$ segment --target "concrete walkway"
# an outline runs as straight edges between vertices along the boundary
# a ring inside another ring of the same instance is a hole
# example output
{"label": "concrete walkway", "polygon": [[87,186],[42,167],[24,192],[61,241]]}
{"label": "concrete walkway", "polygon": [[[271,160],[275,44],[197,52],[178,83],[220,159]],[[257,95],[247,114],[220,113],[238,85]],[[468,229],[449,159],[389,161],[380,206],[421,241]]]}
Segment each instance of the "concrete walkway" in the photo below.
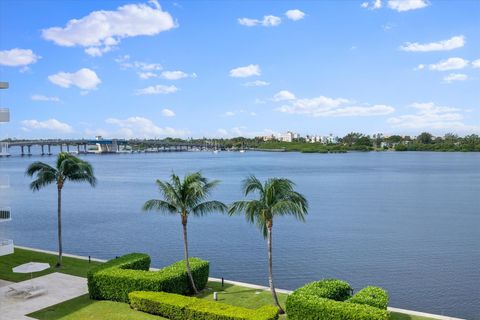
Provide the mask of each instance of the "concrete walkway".
{"label": "concrete walkway", "polygon": [[[61,273],[54,273],[35,278],[33,280],[35,286],[44,286],[48,292],[42,295],[28,299],[21,299],[4,296],[9,289],[7,286],[0,287],[0,307],[2,319],[33,319],[25,315],[79,296],[87,293],[87,279]],[[24,287],[32,284],[29,280],[17,283],[11,284],[10,287]]]}

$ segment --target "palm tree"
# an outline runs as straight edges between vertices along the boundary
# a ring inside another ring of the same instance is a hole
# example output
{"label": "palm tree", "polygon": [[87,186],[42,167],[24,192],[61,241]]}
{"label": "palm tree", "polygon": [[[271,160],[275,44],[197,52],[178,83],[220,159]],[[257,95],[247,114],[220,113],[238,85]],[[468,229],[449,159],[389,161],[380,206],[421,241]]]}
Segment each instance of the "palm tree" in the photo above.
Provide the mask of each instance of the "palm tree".
{"label": "palm tree", "polygon": [[61,203],[62,195],[62,190],[66,181],[68,180],[74,182],[88,182],[93,188],[96,184],[96,179],[94,175],[92,166],[86,161],[80,159],[66,152],[61,152],[58,155],[55,167],[49,165],[42,162],[34,162],[27,169],[26,174],[31,177],[36,175],[35,179],[31,182],[30,187],[31,191],[37,191],[46,186],[56,182],[58,195],[57,204],[58,241],[58,258],[57,267],[60,267],[62,263],[62,226],[61,219],[62,207]]}
{"label": "palm tree", "polygon": [[156,182],[163,199],[153,199],[146,201],[143,207],[144,211],[156,210],[162,213],[171,214],[180,216],[183,228],[184,250],[184,257],[188,276],[190,280],[192,288],[195,294],[199,294],[190,269],[187,233],[187,227],[188,217],[191,213],[195,216],[202,216],[214,211],[227,212],[227,206],[221,202],[213,200],[207,201],[212,189],[219,184],[218,180],[210,181],[199,172],[188,174],[181,181],[179,177],[173,173],[172,174],[169,181],[165,181],[157,180]]}
{"label": "palm tree", "polygon": [[254,176],[250,176],[243,181],[243,190],[245,197],[252,193],[258,193],[258,199],[237,201],[232,204],[229,210],[229,215],[240,214],[245,214],[247,221],[251,223],[255,223],[260,229],[267,240],[269,272],[269,284],[274,303],[279,309],[280,314],[285,313],[278,301],[273,280],[272,253],[272,230],[274,217],[280,216],[293,215],[297,220],[304,221],[307,214],[308,203],[304,196],[294,190],[295,185],[291,180],[280,178],[273,178],[269,179],[263,184]]}

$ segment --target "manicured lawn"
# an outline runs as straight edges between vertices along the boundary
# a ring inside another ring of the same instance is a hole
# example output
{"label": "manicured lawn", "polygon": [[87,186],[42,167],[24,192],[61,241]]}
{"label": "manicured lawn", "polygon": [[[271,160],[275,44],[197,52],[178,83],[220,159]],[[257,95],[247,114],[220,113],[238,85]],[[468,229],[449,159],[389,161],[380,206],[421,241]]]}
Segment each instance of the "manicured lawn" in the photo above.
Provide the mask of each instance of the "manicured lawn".
{"label": "manicured lawn", "polygon": [[57,272],[83,277],[86,277],[88,270],[92,267],[99,264],[98,262],[90,262],[84,260],[66,257],[62,257],[63,265],[61,268],[55,268],[57,261],[57,256],[49,254],[16,248],[13,254],[2,256],[0,258],[0,279],[16,282],[24,281],[30,278],[30,274],[13,273],[11,268],[29,262],[45,262],[50,264],[51,268],[37,273],[32,274],[35,277],[42,276],[50,273]]}
{"label": "manicured lawn", "polygon": [[[160,320],[165,318],[148,314],[130,309],[128,304],[119,302],[90,300],[87,294],[35,312],[29,315],[34,318],[51,320],[60,319],[70,320],[91,319],[105,319]],[[206,289],[198,296],[203,299],[213,300],[213,291],[219,292],[219,302],[232,305],[255,309],[267,304],[272,304],[271,292],[226,284],[224,288],[217,282],[209,282]],[[17,282],[29,279],[30,274],[18,274],[11,271],[12,267],[31,261],[48,263],[52,266],[56,265],[56,255],[15,248],[15,253],[0,257],[0,279]],[[91,268],[99,263],[79,259],[63,257],[64,266],[59,269],[51,268],[42,272],[35,273],[34,276],[39,276],[54,272],[59,272],[84,277]],[[412,316],[398,313],[392,313],[391,320],[433,320],[428,318]],[[285,306],[286,294],[278,294],[281,305]],[[285,315],[280,319],[286,319]]]}
{"label": "manicured lawn", "polygon": [[128,304],[119,302],[90,300],[87,294],[62,303],[46,308],[28,315],[29,316],[36,319],[46,319],[51,320],[62,319],[69,320],[92,320],[103,319],[107,320],[112,319],[125,320],[129,319],[136,320],[160,320],[164,318],[137,311],[130,308]]}

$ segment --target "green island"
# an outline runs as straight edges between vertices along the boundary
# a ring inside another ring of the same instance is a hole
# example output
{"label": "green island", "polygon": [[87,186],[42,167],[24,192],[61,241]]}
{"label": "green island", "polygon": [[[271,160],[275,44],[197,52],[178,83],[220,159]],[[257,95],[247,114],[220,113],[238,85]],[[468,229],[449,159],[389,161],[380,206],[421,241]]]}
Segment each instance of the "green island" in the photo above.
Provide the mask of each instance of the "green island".
{"label": "green island", "polygon": [[[27,316],[37,319],[51,320],[62,319],[68,320],[109,319],[120,319],[145,320],[166,319],[159,316],[149,314],[131,309],[128,303],[103,300],[91,300],[87,294],[32,313]],[[254,309],[271,304],[271,293],[267,290],[263,291],[246,287],[227,284],[222,288],[221,283],[210,281],[198,297],[206,300],[213,301],[213,292],[219,292],[218,301],[230,305]],[[30,279],[30,274],[18,274],[11,271],[13,266],[31,261],[44,262],[54,265],[56,261],[56,255],[17,248],[15,248],[15,253],[1,257],[0,279],[16,282]],[[42,276],[50,273],[59,272],[84,277],[93,268],[101,264],[100,262],[91,261],[64,256],[62,267],[58,268],[53,267],[41,272],[36,273],[34,277]],[[406,314],[391,312],[390,320],[427,320],[431,318],[418,317]],[[278,293],[280,304],[285,305],[287,294]],[[287,319],[287,316],[281,316],[280,319]]]}

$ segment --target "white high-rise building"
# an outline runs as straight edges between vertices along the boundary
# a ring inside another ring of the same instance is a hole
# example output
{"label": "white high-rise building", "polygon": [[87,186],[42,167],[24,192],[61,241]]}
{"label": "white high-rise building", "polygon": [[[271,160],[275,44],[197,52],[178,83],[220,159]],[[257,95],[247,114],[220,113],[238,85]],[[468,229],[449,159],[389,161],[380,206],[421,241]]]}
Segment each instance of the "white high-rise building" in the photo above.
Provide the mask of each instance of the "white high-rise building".
{"label": "white high-rise building", "polygon": [[[14,252],[14,247],[13,240],[9,239],[0,239],[0,256],[11,254]],[[11,220],[11,211],[9,207],[0,207],[0,223],[7,222]],[[0,108],[0,123],[9,122],[10,118],[10,114],[9,109],[5,108]],[[0,177],[0,188],[9,188],[9,175]],[[8,156],[8,143],[2,142],[0,145],[0,156]],[[7,89],[9,86],[7,82],[0,82],[0,89]]]}

